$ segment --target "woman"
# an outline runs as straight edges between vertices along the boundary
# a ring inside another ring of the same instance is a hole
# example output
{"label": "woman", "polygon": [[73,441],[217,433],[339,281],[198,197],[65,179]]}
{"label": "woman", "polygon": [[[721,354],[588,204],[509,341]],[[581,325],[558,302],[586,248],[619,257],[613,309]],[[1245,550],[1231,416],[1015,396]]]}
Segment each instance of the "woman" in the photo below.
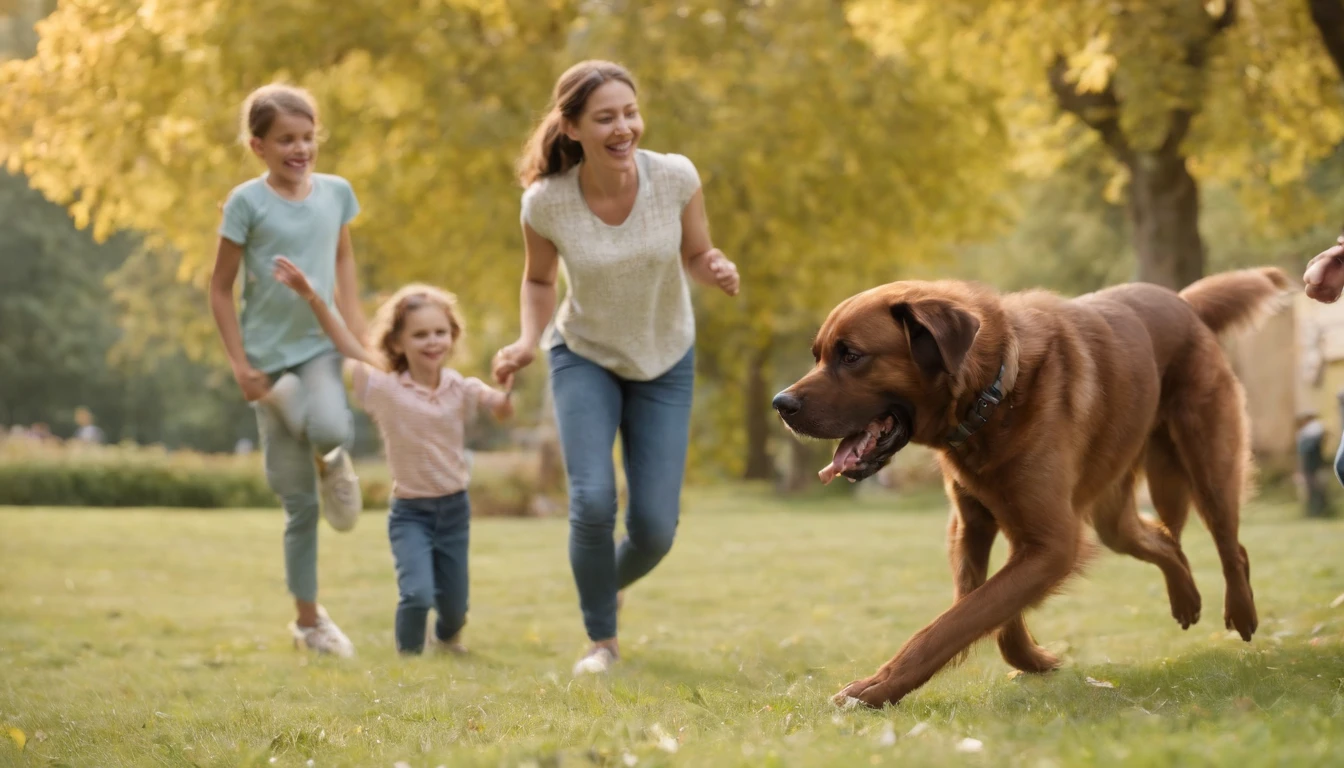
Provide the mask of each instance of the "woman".
{"label": "woman", "polygon": [[[697,170],[687,157],[638,149],[644,129],[632,76],[622,67],[604,61],[583,61],[565,72],[554,87],[551,108],[528,143],[519,165],[526,261],[522,289],[520,338],[496,353],[492,372],[501,386],[510,387],[515,373],[532,362],[538,345],[547,350],[558,428],[569,486],[570,558],[591,648],[575,666],[574,674],[606,672],[619,657],[617,626],[618,592],[652,570],[670,549],[677,525],[688,440],[694,370],[694,319],[686,277],[736,296],[740,282],[736,268],[711,242]],[[625,540],[614,546],[617,497],[612,451],[618,430],[621,435],[629,493]],[[569,289],[551,325],[557,297],[556,278],[562,264]]]}

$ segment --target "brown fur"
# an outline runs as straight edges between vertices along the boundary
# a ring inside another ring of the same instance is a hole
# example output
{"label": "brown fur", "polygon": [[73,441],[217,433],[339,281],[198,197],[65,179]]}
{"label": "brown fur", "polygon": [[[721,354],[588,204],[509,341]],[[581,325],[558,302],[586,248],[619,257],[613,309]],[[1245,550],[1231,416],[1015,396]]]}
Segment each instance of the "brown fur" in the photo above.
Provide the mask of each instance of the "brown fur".
{"label": "brown fur", "polygon": [[[1057,659],[1035,643],[1022,615],[1060,587],[1088,557],[1087,523],[1106,547],[1154,564],[1163,572],[1173,616],[1185,629],[1200,620],[1202,602],[1179,542],[1192,501],[1213,537],[1226,580],[1224,623],[1249,642],[1258,625],[1246,551],[1238,541],[1240,493],[1251,466],[1243,392],[1219,346],[1216,333],[1247,325],[1270,311],[1289,283],[1277,268],[1213,275],[1178,293],[1150,284],[1126,284],[1070,300],[1043,291],[1004,295],[962,282],[897,282],[851,297],[833,310],[816,337],[817,366],[775,400],[787,424],[802,435],[833,439],[854,433],[892,409],[910,413],[910,439],[937,449],[952,507],[947,539],[957,598],[951,607],[913,637],[874,676],[848,684],[835,698],[877,706],[901,700],[983,636],[994,634],[1005,661],[1022,671],[1041,672],[1058,667]],[[993,382],[1002,364],[1007,395],[984,426],[959,450],[950,449],[945,437],[965,416],[979,392]],[[1137,515],[1135,485],[1146,474],[1160,524]],[[988,575],[989,550],[999,533],[1010,543],[1009,559],[997,573]]]}

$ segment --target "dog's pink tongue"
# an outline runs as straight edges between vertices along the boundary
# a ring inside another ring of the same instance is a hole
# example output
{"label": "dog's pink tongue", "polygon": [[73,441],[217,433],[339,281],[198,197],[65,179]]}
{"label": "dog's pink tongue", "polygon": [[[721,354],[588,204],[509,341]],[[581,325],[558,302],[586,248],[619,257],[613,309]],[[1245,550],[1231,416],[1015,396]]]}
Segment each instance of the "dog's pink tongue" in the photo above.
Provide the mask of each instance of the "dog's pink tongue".
{"label": "dog's pink tongue", "polygon": [[824,484],[828,484],[835,477],[847,469],[858,460],[857,447],[866,434],[861,433],[843,439],[837,447],[831,463],[819,471],[819,477]]}

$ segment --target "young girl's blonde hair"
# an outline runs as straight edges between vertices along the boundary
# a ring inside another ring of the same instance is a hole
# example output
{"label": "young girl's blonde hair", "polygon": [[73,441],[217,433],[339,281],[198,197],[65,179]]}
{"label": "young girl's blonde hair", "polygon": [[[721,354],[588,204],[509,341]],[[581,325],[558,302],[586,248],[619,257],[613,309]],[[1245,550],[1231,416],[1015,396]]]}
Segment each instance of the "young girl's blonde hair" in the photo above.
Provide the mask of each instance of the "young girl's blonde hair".
{"label": "young girl's blonde hair", "polygon": [[451,337],[455,348],[463,330],[463,325],[456,309],[457,301],[454,295],[432,286],[421,284],[410,284],[401,288],[379,307],[372,320],[370,328],[372,342],[376,351],[382,356],[386,365],[392,370],[399,373],[407,371],[409,366],[405,354],[396,352],[396,343],[405,326],[406,318],[411,312],[426,306],[438,306],[444,313],[449,323]]}
{"label": "young girl's blonde hair", "polygon": [[256,88],[244,101],[241,112],[240,141],[245,145],[253,138],[264,139],[280,113],[306,117],[317,126],[318,120],[318,110],[315,99],[308,91],[300,87],[277,83]]}

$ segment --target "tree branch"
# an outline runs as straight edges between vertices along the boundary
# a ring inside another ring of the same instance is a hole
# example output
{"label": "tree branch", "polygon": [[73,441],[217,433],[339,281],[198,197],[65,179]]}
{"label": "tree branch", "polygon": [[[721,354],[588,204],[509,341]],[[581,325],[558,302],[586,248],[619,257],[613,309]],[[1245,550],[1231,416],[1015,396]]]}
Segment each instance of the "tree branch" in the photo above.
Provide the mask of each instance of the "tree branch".
{"label": "tree branch", "polygon": [[1120,105],[1111,82],[1103,91],[1084,93],[1079,91],[1074,83],[1068,81],[1067,74],[1069,67],[1065,56],[1058,55],[1048,71],[1048,79],[1060,108],[1074,115],[1087,125],[1098,132],[1107,146],[1120,162],[1130,166],[1135,156],[1119,121]]}
{"label": "tree branch", "polygon": [[[1203,69],[1207,61],[1209,47],[1220,34],[1234,24],[1237,18],[1238,0],[1226,0],[1221,14],[1212,19],[1207,34],[1195,39],[1187,50],[1186,63],[1192,70],[1196,70],[1196,77],[1203,77]],[[1196,109],[1190,106],[1173,109],[1170,114],[1168,130],[1159,151],[1164,154],[1176,154],[1188,134]]]}
{"label": "tree branch", "polygon": [[1344,3],[1339,0],[1309,0],[1310,15],[1321,36],[1323,44],[1341,76],[1344,77]]}

